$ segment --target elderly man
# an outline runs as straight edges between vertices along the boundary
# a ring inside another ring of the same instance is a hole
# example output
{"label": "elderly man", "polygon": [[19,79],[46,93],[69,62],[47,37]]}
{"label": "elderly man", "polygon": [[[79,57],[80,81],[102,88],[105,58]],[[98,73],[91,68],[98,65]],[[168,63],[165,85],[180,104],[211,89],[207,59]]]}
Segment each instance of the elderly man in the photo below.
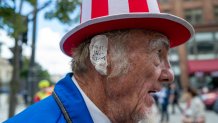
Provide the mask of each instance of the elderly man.
{"label": "elderly man", "polygon": [[185,42],[191,38],[194,32],[192,26],[184,20],[178,17],[168,14],[159,12],[158,4],[156,0],[83,0],[82,7],[81,24],[79,25],[64,36],[60,45],[63,52],[67,55],[72,57],[72,73],[67,74],[66,77],[59,81],[55,87],[53,95],[37,103],[18,115],[5,122],[7,123],[14,122],[18,123],[29,122],[33,123],[37,122],[52,123],[126,123],[151,122],[152,115],[151,107],[154,102],[152,93],[159,91],[163,82],[172,82],[174,77],[173,73],[171,69],[168,57],[170,47],[175,47]]}

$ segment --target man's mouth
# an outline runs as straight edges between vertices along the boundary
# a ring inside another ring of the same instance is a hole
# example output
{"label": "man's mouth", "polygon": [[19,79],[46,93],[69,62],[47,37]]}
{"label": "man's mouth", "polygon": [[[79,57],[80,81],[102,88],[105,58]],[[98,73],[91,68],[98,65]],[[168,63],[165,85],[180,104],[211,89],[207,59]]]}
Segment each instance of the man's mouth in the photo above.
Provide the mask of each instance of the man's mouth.
{"label": "man's mouth", "polygon": [[154,86],[149,89],[151,90],[148,90],[148,94],[154,96],[155,94],[156,93],[160,91],[161,89],[161,87],[157,85]]}
{"label": "man's mouth", "polygon": [[151,90],[147,92],[151,95],[153,95],[158,91],[155,90]]}
{"label": "man's mouth", "polygon": [[152,90],[148,91],[147,99],[146,100],[147,104],[149,107],[153,105],[155,101],[154,98],[154,96],[157,91],[155,90]]}

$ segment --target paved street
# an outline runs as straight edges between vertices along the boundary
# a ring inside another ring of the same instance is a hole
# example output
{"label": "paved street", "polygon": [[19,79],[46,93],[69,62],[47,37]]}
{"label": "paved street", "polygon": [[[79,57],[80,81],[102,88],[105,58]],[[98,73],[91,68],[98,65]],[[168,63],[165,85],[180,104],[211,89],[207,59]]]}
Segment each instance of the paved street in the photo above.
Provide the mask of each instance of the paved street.
{"label": "paved street", "polygon": [[[4,95],[0,95],[0,123],[7,119],[8,109],[8,104],[7,95],[3,94]],[[217,123],[218,121],[218,114],[213,113],[215,112],[207,111],[206,114],[206,123]],[[180,115],[179,111],[177,111],[176,114],[172,115],[171,113],[170,116],[170,123],[181,123],[181,113]],[[18,113],[18,112],[22,111],[25,107],[21,97],[18,98],[20,99],[18,99],[20,103],[19,104],[16,112]],[[154,117],[159,116],[156,119],[158,122],[160,118],[160,116],[156,111],[156,116]],[[169,111],[171,111],[171,107],[169,107]]]}
{"label": "paved street", "polygon": [[[8,99],[6,94],[0,94],[0,123],[7,119],[8,113],[8,106],[9,102],[8,104]],[[24,109],[25,107],[24,103],[21,97],[18,98],[19,105],[17,106],[16,113],[18,113]]]}

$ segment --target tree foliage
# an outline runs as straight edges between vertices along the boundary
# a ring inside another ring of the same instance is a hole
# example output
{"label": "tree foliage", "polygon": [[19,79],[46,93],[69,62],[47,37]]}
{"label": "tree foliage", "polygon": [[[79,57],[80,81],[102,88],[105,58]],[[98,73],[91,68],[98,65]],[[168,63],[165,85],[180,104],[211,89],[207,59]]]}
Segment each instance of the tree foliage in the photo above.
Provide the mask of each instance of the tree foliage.
{"label": "tree foliage", "polygon": [[[15,44],[13,54],[14,54],[13,59],[13,72],[12,79],[10,83],[11,93],[10,91],[9,113],[9,117],[13,116],[15,111],[16,105],[16,94],[18,93],[18,89],[20,82],[20,77],[24,77],[28,75],[28,73],[32,73],[32,69],[36,70],[35,74],[37,74],[37,78],[39,77],[43,77],[43,79],[49,79],[50,77],[48,71],[42,69],[42,68],[39,64],[35,64],[33,68],[34,62],[34,55],[31,55],[31,60],[30,65],[23,68],[20,67],[20,63],[19,62],[22,57],[21,58],[22,44],[23,44],[22,39],[26,40],[23,35],[27,35],[27,31],[28,25],[29,22],[33,21],[33,31],[32,38],[33,36],[32,45],[32,54],[34,54],[33,51],[35,52],[35,43],[36,31],[34,27],[36,27],[37,23],[36,22],[37,13],[38,13],[46,8],[45,18],[49,19],[53,19],[55,18],[57,19],[64,24],[71,23],[73,19],[71,16],[71,14],[79,3],[78,0],[48,0],[42,1],[45,3],[40,3],[40,6],[38,6],[38,0],[0,0],[0,29],[2,29],[6,31],[13,39],[14,37]],[[33,9],[28,14],[24,15],[22,12],[23,8],[23,4],[29,4],[29,6]],[[32,14],[32,18],[28,17]],[[25,62],[29,64],[27,59]],[[28,90],[31,91],[32,87]],[[53,5],[55,7],[50,7]],[[28,69],[29,66],[33,66],[29,68]],[[33,65],[31,65],[32,62]]]}
{"label": "tree foliage", "polygon": [[[37,76],[36,80],[37,78],[37,81],[39,81],[43,79],[45,79],[50,80],[50,76],[49,72],[42,67],[39,63],[35,63],[35,73],[37,73],[36,77]],[[30,59],[26,57],[23,57],[22,60],[21,70],[20,75],[22,79],[23,79],[27,78],[28,74],[29,68]]]}
{"label": "tree foliage", "polygon": [[27,29],[27,24],[26,25],[23,23],[27,23],[27,18],[27,17],[16,11],[16,7],[12,6],[10,6],[10,4],[6,2],[5,3],[1,2],[0,5],[0,28],[1,28],[7,32],[9,36],[14,37],[12,38],[18,39],[20,35],[26,31]]}
{"label": "tree foliage", "polygon": [[[0,28],[4,29],[8,34],[14,38],[19,38],[20,35],[26,31],[27,31],[27,24],[24,25],[24,23],[28,23],[28,18],[29,14],[33,13],[33,10],[32,12],[30,11],[28,15],[25,15],[21,13],[22,9],[23,9],[22,5],[24,4],[28,4],[32,7],[35,5],[37,0],[1,0],[0,3]],[[80,0],[47,0],[39,7],[38,8],[38,12],[43,10],[45,8],[49,8],[47,9],[46,10],[45,15],[44,15],[46,19],[56,19],[60,21],[61,23],[66,24],[70,24],[76,20],[78,21],[78,16],[72,18],[72,14],[77,6],[80,4]],[[19,3],[21,5],[16,5]]]}
{"label": "tree foliage", "polygon": [[74,18],[71,18],[71,15],[74,10],[75,10],[76,6],[80,5],[79,4],[79,1],[77,0],[56,0],[54,4],[55,4],[53,8],[45,13],[45,18],[47,19],[51,19],[55,18],[59,20],[61,22],[66,24],[67,22],[68,24],[72,22],[73,19],[74,21]]}

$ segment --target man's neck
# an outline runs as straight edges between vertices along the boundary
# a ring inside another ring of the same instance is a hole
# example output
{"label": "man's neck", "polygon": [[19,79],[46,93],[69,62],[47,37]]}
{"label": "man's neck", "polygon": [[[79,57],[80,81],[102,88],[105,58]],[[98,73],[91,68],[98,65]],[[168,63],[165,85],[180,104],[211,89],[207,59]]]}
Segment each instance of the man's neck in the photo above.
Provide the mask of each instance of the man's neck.
{"label": "man's neck", "polygon": [[103,82],[104,77],[103,79],[98,73],[93,72],[89,72],[89,74],[87,74],[84,76],[76,74],[74,74],[74,76],[78,83],[80,87],[84,92],[98,108],[103,112],[105,112],[106,101],[105,86]]}
{"label": "man's neck", "polygon": [[121,123],[119,122],[128,123],[134,123],[134,122],[130,116],[128,117],[131,119],[123,119],[121,118],[123,114],[119,114],[119,111],[116,110],[119,109],[119,108],[117,104],[108,98],[107,97],[106,83],[104,82],[107,82],[106,77],[103,77],[99,74],[94,72],[90,72],[84,76],[82,75],[74,74],[74,76],[80,87],[89,98],[103,113],[107,115],[107,116],[112,122],[113,123]]}

